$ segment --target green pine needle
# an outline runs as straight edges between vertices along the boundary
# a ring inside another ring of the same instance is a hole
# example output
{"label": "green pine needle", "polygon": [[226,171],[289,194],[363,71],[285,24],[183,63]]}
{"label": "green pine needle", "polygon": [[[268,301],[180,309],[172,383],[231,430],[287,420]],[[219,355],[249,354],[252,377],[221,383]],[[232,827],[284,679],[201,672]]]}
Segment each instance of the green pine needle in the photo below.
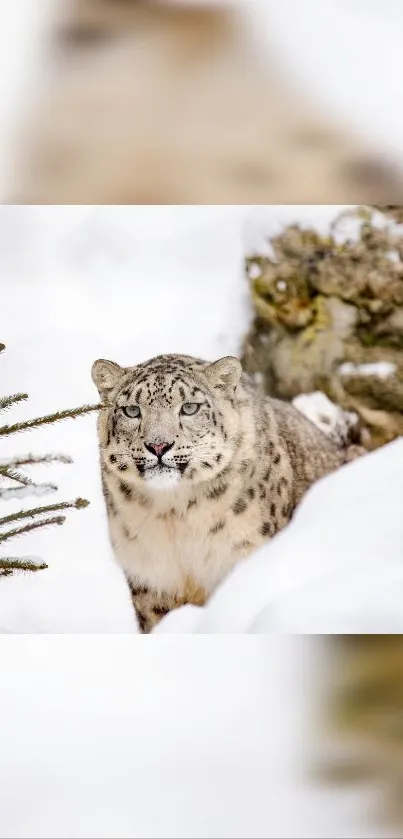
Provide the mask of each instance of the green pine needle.
{"label": "green pine needle", "polygon": [[49,567],[45,562],[29,560],[31,559],[4,557],[6,558],[0,558],[0,576],[10,576],[14,570],[34,571],[43,570]]}
{"label": "green pine needle", "polygon": [[0,526],[4,526],[6,524],[26,518],[32,518],[38,515],[54,512],[67,509],[81,509],[86,507],[90,504],[86,499],[78,498],[74,501],[70,502],[63,502],[34,508],[27,510],[21,510],[16,513],[0,518]]}
{"label": "green pine needle", "polygon": [[68,418],[74,418],[92,412],[100,410],[103,406],[99,404],[95,405],[87,405],[77,408],[62,411],[35,419],[0,427],[0,435],[7,435],[35,428],[47,424],[52,424],[55,422]]}

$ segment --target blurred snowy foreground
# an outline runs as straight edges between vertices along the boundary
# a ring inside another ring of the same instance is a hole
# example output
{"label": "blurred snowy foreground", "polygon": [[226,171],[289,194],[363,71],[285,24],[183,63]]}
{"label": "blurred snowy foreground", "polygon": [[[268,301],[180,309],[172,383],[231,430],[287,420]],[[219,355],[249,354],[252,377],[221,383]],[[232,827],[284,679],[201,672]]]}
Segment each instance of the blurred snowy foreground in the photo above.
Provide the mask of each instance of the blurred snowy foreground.
{"label": "blurred snowy foreground", "polygon": [[230,638],[182,636],[139,639],[133,636],[0,636],[1,689],[0,694],[1,741],[0,758],[0,839],[113,839],[186,839],[229,839],[291,839],[368,839],[377,835],[385,839],[386,833],[375,834],[368,822],[369,794],[316,787],[309,779],[313,735],[312,706],[317,660],[313,654],[314,639],[239,636],[232,642]]}
{"label": "blurred snowy foreground", "polygon": [[[242,273],[244,251],[265,246],[263,238],[292,220],[312,222],[325,229],[340,208],[333,206],[276,206],[256,208],[244,207],[45,207],[4,207],[0,209],[0,266],[3,282],[1,339],[8,347],[1,360],[2,393],[29,392],[30,400],[8,415],[20,419],[97,400],[89,372],[94,359],[101,356],[129,365],[163,352],[182,352],[213,359],[237,351],[250,317],[247,289]],[[403,441],[398,441],[344,468],[315,486],[307,495],[288,528],[233,572],[203,609],[188,606],[166,616],[155,633],[233,633],[402,632],[403,624],[401,605],[403,593]],[[41,556],[50,568],[35,574],[4,578],[0,586],[0,629],[10,633],[137,633],[137,627],[125,582],[111,555],[99,477],[94,415],[8,438],[2,445],[2,458],[15,454],[61,452],[73,456],[74,466],[35,466],[35,478],[56,481],[60,489],[57,500],[86,496],[91,502],[89,509],[71,513],[64,527],[37,531],[14,540],[12,553]],[[9,500],[6,512],[17,510],[19,502]]]}

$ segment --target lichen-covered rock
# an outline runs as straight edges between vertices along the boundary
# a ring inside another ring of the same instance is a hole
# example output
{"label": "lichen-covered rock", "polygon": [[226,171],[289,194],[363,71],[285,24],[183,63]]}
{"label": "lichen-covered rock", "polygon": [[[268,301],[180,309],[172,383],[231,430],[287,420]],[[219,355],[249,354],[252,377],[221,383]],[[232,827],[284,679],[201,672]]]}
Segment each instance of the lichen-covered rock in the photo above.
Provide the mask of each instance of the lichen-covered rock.
{"label": "lichen-covered rock", "polygon": [[[256,374],[266,393],[290,400],[303,393],[321,391],[345,410],[357,413],[360,418],[367,447],[374,448],[403,434],[403,229],[397,227],[395,220],[401,221],[397,207],[390,205],[386,208],[358,207],[336,218],[327,236],[321,236],[317,231],[292,225],[270,240],[271,256],[250,255],[245,262],[256,317],[242,349],[242,362],[247,371]],[[358,234],[346,239],[339,235],[339,226],[347,215],[356,224]]]}

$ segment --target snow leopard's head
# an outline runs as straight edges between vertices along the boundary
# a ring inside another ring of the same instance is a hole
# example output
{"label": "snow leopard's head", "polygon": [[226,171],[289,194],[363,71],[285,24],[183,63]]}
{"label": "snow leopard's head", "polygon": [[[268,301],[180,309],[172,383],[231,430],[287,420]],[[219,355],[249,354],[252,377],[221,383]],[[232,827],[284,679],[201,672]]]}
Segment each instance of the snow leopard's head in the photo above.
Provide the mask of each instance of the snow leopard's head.
{"label": "snow leopard's head", "polygon": [[240,361],[230,356],[211,363],[185,356],[163,355],[131,368],[123,368],[111,361],[99,360],[93,364],[92,378],[107,409],[100,412],[98,427],[102,462],[105,471],[112,471],[120,478],[123,487],[141,483],[152,491],[171,489],[180,484],[201,483],[218,476],[229,464],[238,446],[239,413],[234,395],[242,372]]}

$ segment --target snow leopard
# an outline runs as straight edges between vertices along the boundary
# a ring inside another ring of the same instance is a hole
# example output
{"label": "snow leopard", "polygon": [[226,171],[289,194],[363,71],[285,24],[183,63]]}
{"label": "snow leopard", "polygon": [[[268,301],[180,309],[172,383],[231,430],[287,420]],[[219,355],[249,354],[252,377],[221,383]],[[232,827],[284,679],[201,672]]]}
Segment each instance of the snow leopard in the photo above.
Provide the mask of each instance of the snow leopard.
{"label": "snow leopard", "polygon": [[351,460],[351,451],[338,445],[288,403],[264,396],[234,356],[211,362],[183,355],[167,354],[126,368],[102,358],[93,363],[92,376],[104,406],[99,412],[98,427],[101,473],[110,537],[116,559],[126,575],[141,632],[148,632],[172,609],[188,603],[202,606],[230,569],[285,527],[306,490],[316,481]]}

